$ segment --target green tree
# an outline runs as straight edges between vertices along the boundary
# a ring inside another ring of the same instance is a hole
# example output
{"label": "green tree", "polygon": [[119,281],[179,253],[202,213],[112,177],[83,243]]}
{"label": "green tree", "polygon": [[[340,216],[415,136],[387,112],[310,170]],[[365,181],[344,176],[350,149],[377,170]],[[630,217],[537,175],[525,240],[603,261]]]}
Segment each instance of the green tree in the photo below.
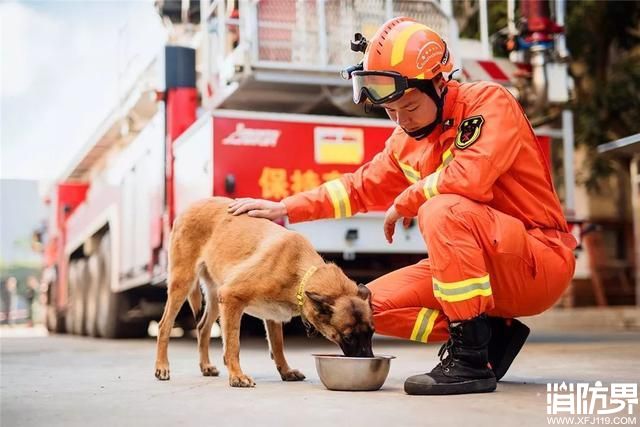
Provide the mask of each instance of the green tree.
{"label": "green tree", "polygon": [[589,175],[584,181],[590,190],[598,190],[598,180],[611,174],[615,168],[611,162],[595,154],[595,147],[600,144],[640,132],[640,1],[602,1],[588,0],[568,2],[566,28],[568,48],[571,54],[570,70],[575,82],[575,96],[573,107],[576,117],[575,135],[577,144],[586,145],[592,155],[587,156],[590,160]]}

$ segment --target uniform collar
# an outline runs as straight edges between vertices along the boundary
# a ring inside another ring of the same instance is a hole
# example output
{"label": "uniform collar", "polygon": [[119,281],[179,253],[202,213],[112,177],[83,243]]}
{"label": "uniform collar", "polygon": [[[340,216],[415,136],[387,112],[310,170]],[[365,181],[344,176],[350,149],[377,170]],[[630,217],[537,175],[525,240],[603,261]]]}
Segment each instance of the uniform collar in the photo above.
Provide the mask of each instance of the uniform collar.
{"label": "uniform collar", "polygon": [[455,134],[457,125],[455,122],[455,118],[453,115],[460,84],[456,81],[453,80],[446,83],[446,89],[447,91],[445,95],[441,125],[436,127],[432,133],[428,137],[429,142],[434,143],[440,143],[449,137],[451,133]]}
{"label": "uniform collar", "polygon": [[448,120],[453,118],[454,107],[456,102],[459,89],[460,83],[454,80],[450,80],[446,85],[447,91],[444,102],[443,113],[443,124]]}

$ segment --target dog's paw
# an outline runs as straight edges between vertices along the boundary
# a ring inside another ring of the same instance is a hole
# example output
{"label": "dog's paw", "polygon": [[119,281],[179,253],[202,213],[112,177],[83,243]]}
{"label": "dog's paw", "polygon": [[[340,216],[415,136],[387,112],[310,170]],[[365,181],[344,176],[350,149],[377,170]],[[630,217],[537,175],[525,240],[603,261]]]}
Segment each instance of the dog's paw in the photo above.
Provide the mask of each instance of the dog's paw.
{"label": "dog's paw", "polygon": [[255,387],[255,383],[252,378],[243,374],[242,375],[234,376],[230,376],[229,378],[229,382],[232,387],[240,387],[244,388]]}
{"label": "dog's paw", "polygon": [[202,365],[200,366],[203,376],[218,376],[219,372],[217,368],[213,365],[209,364],[210,365]]}
{"label": "dog's paw", "polygon": [[155,373],[155,377],[160,380],[169,380],[170,378],[169,369],[168,365],[157,365],[156,368]]}
{"label": "dog's paw", "polygon": [[296,369],[290,369],[289,371],[283,372],[280,373],[281,377],[283,381],[301,381],[305,379],[305,375],[298,370]]}

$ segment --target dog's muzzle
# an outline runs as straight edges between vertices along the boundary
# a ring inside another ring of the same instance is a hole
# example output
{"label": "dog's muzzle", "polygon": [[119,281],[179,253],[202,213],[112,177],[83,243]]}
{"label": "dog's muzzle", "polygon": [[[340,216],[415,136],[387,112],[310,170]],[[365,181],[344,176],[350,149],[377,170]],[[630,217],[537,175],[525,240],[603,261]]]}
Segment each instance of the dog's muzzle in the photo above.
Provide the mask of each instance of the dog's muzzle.
{"label": "dog's muzzle", "polygon": [[340,343],[340,347],[346,357],[373,357],[372,346],[372,334],[368,333],[360,333],[362,334],[353,335],[344,338]]}

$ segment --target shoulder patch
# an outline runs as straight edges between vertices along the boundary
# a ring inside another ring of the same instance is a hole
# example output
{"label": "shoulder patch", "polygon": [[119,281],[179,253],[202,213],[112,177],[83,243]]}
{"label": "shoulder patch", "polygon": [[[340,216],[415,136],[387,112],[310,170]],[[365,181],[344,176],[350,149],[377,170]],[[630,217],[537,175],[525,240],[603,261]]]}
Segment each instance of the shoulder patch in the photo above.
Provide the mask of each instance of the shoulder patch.
{"label": "shoulder patch", "polygon": [[480,115],[476,116],[473,116],[463,120],[459,126],[455,141],[455,146],[459,149],[465,149],[474,143],[480,136],[482,127],[484,123],[484,118]]}

